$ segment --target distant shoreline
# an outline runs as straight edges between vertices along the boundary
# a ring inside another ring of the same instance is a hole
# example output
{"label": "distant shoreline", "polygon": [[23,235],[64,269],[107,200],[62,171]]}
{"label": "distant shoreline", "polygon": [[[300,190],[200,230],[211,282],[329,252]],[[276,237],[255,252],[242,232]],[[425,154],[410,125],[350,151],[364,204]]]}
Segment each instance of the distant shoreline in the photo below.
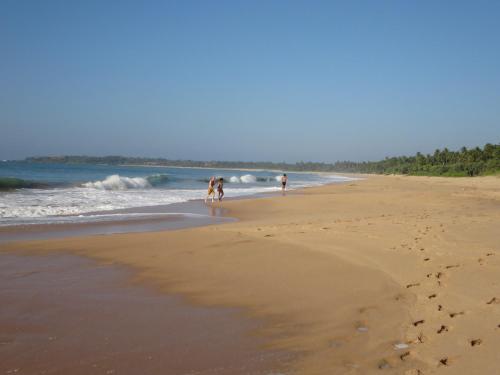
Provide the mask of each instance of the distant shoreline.
{"label": "distant shoreline", "polygon": [[294,163],[264,161],[260,162],[230,161],[218,161],[174,160],[162,158],[128,157],[113,155],[99,157],[95,156],[73,155],[28,157],[23,161],[28,162],[35,162],[74,164],[94,164],[160,167],[195,168],[236,170],[260,170],[300,172],[351,173],[376,174],[385,175],[390,174],[403,175],[460,177],[465,176],[500,175],[500,144],[487,143],[481,148],[468,149],[464,147],[456,151],[451,151],[446,148],[442,150],[436,149],[433,154],[423,154],[419,152],[412,156],[387,157],[383,160],[358,162],[348,161],[338,161],[334,163],[316,162],[306,162],[302,161]]}

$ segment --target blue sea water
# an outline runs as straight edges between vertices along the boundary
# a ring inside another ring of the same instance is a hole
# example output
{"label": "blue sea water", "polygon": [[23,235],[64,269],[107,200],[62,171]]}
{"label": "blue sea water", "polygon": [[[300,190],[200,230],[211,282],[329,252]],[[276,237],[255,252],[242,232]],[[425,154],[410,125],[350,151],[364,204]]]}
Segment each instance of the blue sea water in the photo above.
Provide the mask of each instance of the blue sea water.
{"label": "blue sea water", "polygon": [[[152,206],[161,206],[204,198],[210,176],[223,177],[225,181],[224,187],[225,197],[238,197],[280,190],[281,171],[257,170],[239,170],[188,168],[127,166],[56,164],[17,162],[0,162],[0,226],[10,225],[95,220],[109,217],[111,211],[115,219],[121,214],[118,210]],[[294,189],[350,180],[342,176],[311,173],[291,173],[287,173],[289,180],[289,188]]]}

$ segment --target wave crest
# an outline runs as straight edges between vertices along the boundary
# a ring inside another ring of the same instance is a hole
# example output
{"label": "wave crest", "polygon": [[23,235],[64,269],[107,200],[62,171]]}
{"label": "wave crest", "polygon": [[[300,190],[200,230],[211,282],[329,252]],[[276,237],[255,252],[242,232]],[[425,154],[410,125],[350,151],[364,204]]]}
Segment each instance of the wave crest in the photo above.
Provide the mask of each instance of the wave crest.
{"label": "wave crest", "polygon": [[254,176],[250,174],[249,174],[238,177],[239,176],[234,176],[230,177],[229,181],[232,183],[245,183],[243,184],[250,183],[254,183],[258,181],[257,177]]}
{"label": "wave crest", "polygon": [[111,175],[100,181],[88,182],[81,185],[84,187],[89,188],[93,188],[103,190],[119,190],[138,189],[142,189],[151,188],[152,186],[146,178],[138,177],[133,177],[133,178],[116,175]]}

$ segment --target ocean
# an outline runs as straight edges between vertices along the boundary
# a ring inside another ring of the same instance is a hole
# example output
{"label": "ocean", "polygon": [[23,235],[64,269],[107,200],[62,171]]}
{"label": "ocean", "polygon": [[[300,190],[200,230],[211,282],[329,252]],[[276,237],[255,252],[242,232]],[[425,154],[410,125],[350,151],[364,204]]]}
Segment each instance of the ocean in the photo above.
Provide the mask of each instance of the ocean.
{"label": "ocean", "polygon": [[[223,177],[225,181],[224,190],[226,198],[248,196],[257,194],[277,192],[281,190],[280,183],[282,172],[265,170],[236,170],[168,167],[118,166],[101,165],[37,163],[4,161],[0,163],[0,226],[104,221],[138,217],[147,214],[141,212],[140,207],[162,206],[203,199],[206,194],[208,181],[211,176]],[[346,181],[350,178],[331,174],[304,173],[288,173],[289,189],[294,189]],[[132,213],[129,209],[135,209]]]}

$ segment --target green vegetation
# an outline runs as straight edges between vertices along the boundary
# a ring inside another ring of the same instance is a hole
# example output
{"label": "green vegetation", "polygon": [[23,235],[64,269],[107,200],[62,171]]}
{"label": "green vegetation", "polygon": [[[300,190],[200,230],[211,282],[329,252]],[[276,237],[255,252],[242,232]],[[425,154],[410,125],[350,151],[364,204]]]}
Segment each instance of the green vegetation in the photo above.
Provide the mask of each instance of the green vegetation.
{"label": "green vegetation", "polygon": [[478,147],[471,149],[463,147],[458,151],[449,151],[446,147],[442,150],[437,149],[434,153],[425,155],[418,153],[414,156],[409,157],[405,156],[387,158],[381,161],[356,163],[350,162],[338,162],[334,165],[336,171],[367,173],[390,174],[425,175],[430,176],[467,176],[492,175],[500,173],[500,144],[486,144],[482,149]]}
{"label": "green vegetation", "polygon": [[172,160],[160,158],[145,158],[114,156],[95,157],[85,156],[58,156],[36,157],[27,158],[26,161],[31,162],[88,164],[161,166],[193,167],[204,168],[228,168],[269,169],[289,171],[347,172],[358,173],[397,174],[440,176],[465,176],[494,175],[500,173],[500,144],[486,144],[482,149],[478,147],[471,149],[463,147],[458,151],[449,151],[446,147],[442,150],[437,150],[432,154],[425,155],[418,153],[414,156],[391,157],[380,161],[370,162],[359,162],[343,161],[332,164],[325,163],[305,162],[291,163],[210,161],[206,162],[187,160]]}

